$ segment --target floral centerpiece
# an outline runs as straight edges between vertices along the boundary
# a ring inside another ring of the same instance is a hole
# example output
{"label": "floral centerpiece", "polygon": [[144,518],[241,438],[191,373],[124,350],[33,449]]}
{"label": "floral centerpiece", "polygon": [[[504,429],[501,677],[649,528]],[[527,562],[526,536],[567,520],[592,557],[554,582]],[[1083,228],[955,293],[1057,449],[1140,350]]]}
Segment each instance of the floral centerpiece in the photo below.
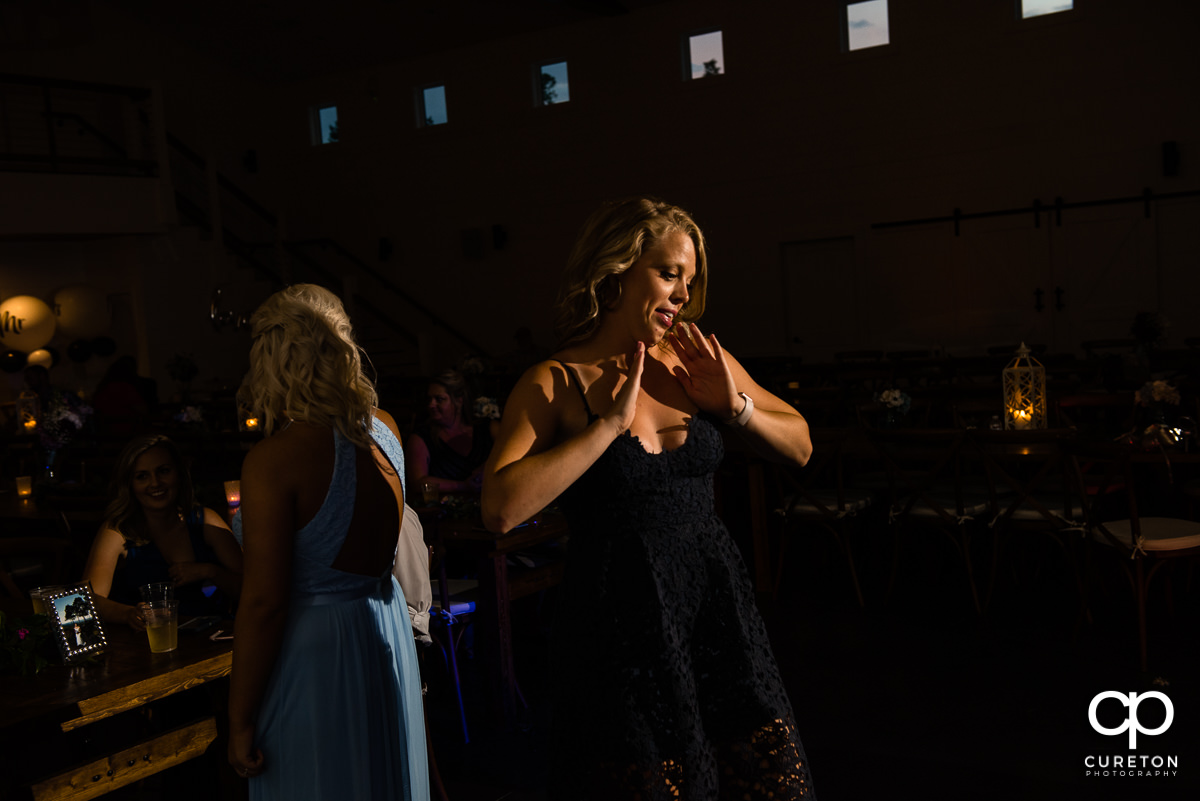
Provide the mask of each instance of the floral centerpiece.
{"label": "floral centerpiece", "polygon": [[501,417],[501,412],[499,404],[495,398],[482,396],[475,399],[473,410],[474,415],[476,419],[496,420]]}
{"label": "floral centerpiece", "polygon": [[1149,448],[1181,446],[1185,437],[1191,435],[1191,421],[1178,415],[1178,408],[1182,399],[1178,389],[1165,380],[1147,381],[1135,394],[1135,402],[1140,409],[1136,427],[1127,437],[1132,441],[1140,441],[1143,446]]}
{"label": "floral centerpiece", "polygon": [[44,479],[51,482],[54,478],[54,464],[58,451],[70,443],[85,425],[93,410],[77,396],[58,390],[54,390],[45,404],[39,431],[39,441],[42,452]]}
{"label": "floral centerpiece", "polygon": [[876,393],[873,398],[875,402],[881,404],[884,410],[883,427],[890,428],[897,426],[911,407],[911,397],[901,390],[894,388],[889,388]]}
{"label": "floral centerpiece", "polygon": [[33,615],[17,618],[0,611],[0,674],[9,675],[33,676],[48,664],[54,651],[53,631],[47,615]]}

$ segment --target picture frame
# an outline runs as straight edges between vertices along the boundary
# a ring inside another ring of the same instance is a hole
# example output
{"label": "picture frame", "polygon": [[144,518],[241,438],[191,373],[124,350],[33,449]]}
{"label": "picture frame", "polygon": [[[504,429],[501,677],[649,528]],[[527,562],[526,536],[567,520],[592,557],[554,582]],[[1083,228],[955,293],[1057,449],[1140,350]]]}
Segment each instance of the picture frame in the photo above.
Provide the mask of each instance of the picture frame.
{"label": "picture frame", "polygon": [[64,588],[46,596],[45,600],[52,623],[57,633],[57,639],[64,662],[70,662],[80,658],[100,653],[108,645],[101,621],[96,611],[90,581]]}

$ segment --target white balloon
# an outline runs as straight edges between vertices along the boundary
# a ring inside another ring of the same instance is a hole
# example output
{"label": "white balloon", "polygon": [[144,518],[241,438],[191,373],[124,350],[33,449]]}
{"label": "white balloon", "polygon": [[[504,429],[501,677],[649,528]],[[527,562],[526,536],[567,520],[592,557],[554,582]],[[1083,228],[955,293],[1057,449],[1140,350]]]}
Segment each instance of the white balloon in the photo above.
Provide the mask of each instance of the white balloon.
{"label": "white balloon", "polygon": [[81,284],[74,284],[63,287],[55,293],[54,302],[59,329],[72,338],[93,338],[106,331],[109,327],[111,316],[107,296],[103,291],[89,285]]}
{"label": "white balloon", "polygon": [[11,297],[0,303],[0,347],[4,350],[17,350],[28,354],[46,345],[53,337],[56,327],[55,316],[48,305],[36,297],[25,295]]}
{"label": "white balloon", "polygon": [[49,350],[43,349],[39,349],[27,354],[27,365],[39,365],[47,369],[51,368],[53,364],[53,356]]}

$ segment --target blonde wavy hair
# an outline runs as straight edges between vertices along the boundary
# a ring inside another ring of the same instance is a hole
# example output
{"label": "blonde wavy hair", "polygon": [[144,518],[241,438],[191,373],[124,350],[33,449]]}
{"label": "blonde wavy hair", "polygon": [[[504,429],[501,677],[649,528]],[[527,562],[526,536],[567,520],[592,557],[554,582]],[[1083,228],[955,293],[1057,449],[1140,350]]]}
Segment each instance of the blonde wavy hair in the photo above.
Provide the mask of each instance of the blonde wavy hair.
{"label": "blonde wavy hair", "polygon": [[249,321],[253,338],[250,354],[250,368],[239,390],[239,402],[262,419],[264,433],[271,434],[281,423],[294,418],[333,428],[357,445],[369,449],[371,419],[378,402],[375,387],[363,370],[364,353],[356,344],[350,323],[340,299],[327,289],[313,284],[296,284],[273,294],[256,310]]}
{"label": "blonde wavy hair", "polygon": [[648,249],[668,233],[679,232],[691,237],[696,257],[696,273],[689,291],[690,299],[675,319],[675,324],[697,321],[704,312],[707,280],[707,256],[704,236],[690,215],[682,209],[650,196],[637,196],[604,204],[587,219],[569,258],[557,300],[555,330],[561,349],[588,339],[598,328],[602,311],[612,307],[620,299],[621,289],[619,278]]}

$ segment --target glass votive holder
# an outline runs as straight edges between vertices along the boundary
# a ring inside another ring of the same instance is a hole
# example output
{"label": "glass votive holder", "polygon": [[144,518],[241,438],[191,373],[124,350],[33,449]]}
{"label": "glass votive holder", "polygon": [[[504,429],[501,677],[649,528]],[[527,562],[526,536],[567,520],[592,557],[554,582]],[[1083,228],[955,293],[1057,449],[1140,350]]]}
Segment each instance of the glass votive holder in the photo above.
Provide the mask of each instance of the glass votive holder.
{"label": "glass votive holder", "polygon": [[32,496],[32,476],[17,476],[15,479],[17,496],[24,498]]}
{"label": "glass votive holder", "polygon": [[139,591],[143,602],[153,602],[171,600],[175,600],[174,590],[174,586],[171,582],[148,583],[140,586]]}
{"label": "glass votive holder", "polygon": [[224,481],[224,487],[226,500],[229,507],[235,509],[239,507],[240,503],[240,480]]}
{"label": "glass votive holder", "polygon": [[48,597],[62,591],[66,587],[59,585],[54,586],[48,586],[38,587],[30,591],[30,596],[34,614],[43,615],[51,615]]}

